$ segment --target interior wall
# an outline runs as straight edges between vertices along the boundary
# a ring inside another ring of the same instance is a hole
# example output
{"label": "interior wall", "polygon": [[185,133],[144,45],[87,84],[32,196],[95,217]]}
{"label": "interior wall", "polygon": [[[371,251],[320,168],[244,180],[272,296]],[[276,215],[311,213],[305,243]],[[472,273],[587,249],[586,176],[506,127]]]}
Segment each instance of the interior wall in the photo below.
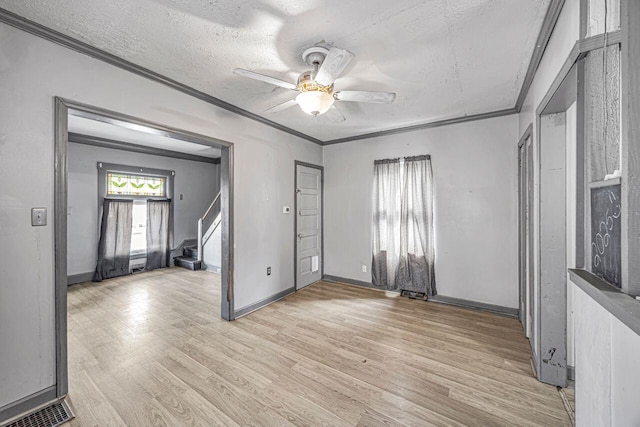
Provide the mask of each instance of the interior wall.
{"label": "interior wall", "polygon": [[637,368],[638,354],[640,354],[640,336],[620,321],[580,288],[572,284],[575,300],[575,357],[576,425],[605,426],[640,426],[640,406],[637,401],[638,397],[637,389],[640,382],[640,372]]}
{"label": "interior wall", "polygon": [[67,235],[68,241],[67,258],[68,275],[78,274],[91,272],[95,269],[99,234],[98,202],[98,175],[97,162],[170,170],[175,171],[173,205],[174,203],[174,248],[186,239],[197,239],[197,221],[204,213],[220,189],[220,165],[105,148],[74,143],[70,143],[68,155],[68,190]]}
{"label": "interior wall", "polygon": [[[322,163],[322,147],[214,106],[162,85],[68,49],[4,24],[0,24],[0,159],[0,182],[6,183],[0,196],[0,237],[7,248],[0,260],[0,376],[0,408],[55,384],[54,301],[54,193],[54,96],[61,97],[220,139],[234,143],[234,233],[235,257],[234,261],[235,309],[243,308],[293,286],[293,215],[282,214],[282,205],[294,205],[294,160],[318,164]],[[49,214],[47,227],[33,227],[29,224],[31,207],[46,207]],[[266,275],[267,266],[273,267],[271,276]]]}
{"label": "interior wall", "polygon": [[565,386],[567,377],[566,367],[567,359],[566,337],[567,305],[566,293],[567,273],[566,188],[566,114],[563,112],[542,116],[539,132],[540,138],[540,165],[536,168],[540,175],[540,200],[539,211],[540,221],[539,228],[540,252],[538,257],[540,268],[540,281],[534,284],[534,310],[535,316],[533,340],[534,358],[537,373],[540,380],[553,385]]}
{"label": "interior wall", "polygon": [[[324,274],[355,280],[369,282],[372,251],[371,235],[372,221],[372,185],[374,160],[425,154],[431,154],[434,179],[435,276],[439,295],[514,308],[518,308],[517,158],[518,116],[508,116],[356,141],[324,147],[325,187],[325,269]],[[368,272],[361,271],[363,264]]]}
{"label": "interior wall", "polygon": [[[519,138],[514,139],[513,143],[515,146],[528,127],[532,124],[533,164],[533,204],[532,208],[533,222],[533,251],[534,255],[533,272],[533,281],[534,291],[536,293],[540,282],[539,265],[540,241],[540,213],[539,209],[540,203],[540,141],[538,133],[538,119],[536,111],[575,44],[580,37],[580,0],[566,0],[544,54],[528,92],[519,115]],[[531,339],[533,348],[537,348],[537,325],[533,325],[533,331]],[[569,343],[567,362],[570,366],[573,349]],[[572,156],[566,160],[571,163],[576,161],[574,151]],[[528,323],[533,324],[533,319],[528,319]],[[573,298],[569,293],[567,298]],[[568,337],[569,342],[574,338]],[[534,306],[538,303],[534,300]],[[567,317],[568,322],[572,321]]]}

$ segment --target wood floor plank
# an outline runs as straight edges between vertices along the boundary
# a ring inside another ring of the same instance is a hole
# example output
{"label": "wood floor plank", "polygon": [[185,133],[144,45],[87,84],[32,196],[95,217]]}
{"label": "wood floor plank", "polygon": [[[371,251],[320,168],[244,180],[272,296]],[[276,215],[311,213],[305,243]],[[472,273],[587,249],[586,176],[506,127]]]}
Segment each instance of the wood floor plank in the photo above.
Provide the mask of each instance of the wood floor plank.
{"label": "wood floor plank", "polygon": [[556,388],[542,384],[531,376],[529,346],[518,320],[484,312],[403,298],[393,293],[321,281],[232,323],[220,320],[220,277],[214,273],[171,268],[109,280],[70,286],[68,295],[69,397],[77,418],[70,425],[182,426],[235,425],[274,426],[303,425],[352,426],[571,425]]}

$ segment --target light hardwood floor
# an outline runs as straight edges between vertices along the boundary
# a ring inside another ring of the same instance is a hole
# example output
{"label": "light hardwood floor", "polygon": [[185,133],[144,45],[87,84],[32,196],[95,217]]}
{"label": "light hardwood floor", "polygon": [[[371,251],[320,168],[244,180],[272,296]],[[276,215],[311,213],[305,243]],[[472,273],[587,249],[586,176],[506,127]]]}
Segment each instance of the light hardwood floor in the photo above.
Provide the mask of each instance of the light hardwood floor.
{"label": "light hardwood floor", "polygon": [[76,416],[71,426],[224,425],[282,426],[287,425],[518,425],[571,425],[556,388],[539,383],[531,374],[529,346],[516,320],[487,313],[407,299],[378,291],[324,282],[316,283],[280,301],[231,323],[219,320],[220,292],[219,275],[173,268],[100,282],[70,286],[68,295],[69,397]]}

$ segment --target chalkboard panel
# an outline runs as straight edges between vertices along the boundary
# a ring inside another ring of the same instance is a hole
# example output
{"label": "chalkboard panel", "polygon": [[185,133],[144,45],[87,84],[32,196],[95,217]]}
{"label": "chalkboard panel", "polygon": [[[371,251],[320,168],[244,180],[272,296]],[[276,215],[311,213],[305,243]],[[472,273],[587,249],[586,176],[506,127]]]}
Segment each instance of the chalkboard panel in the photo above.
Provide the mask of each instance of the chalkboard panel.
{"label": "chalkboard panel", "polygon": [[592,185],[591,192],[591,259],[592,273],[616,286],[621,288],[621,213],[621,186],[617,180],[609,185],[605,182]]}

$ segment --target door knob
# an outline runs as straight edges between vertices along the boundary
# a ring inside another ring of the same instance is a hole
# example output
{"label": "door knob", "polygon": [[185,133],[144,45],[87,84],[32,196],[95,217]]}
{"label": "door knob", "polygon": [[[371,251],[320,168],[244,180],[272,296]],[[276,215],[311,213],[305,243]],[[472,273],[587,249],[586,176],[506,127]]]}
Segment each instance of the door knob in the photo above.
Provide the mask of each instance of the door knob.
{"label": "door knob", "polygon": [[298,234],[297,236],[300,240],[303,236],[302,234]]}
{"label": "door knob", "polygon": [[300,193],[302,191],[300,189],[296,189],[296,193]]}

